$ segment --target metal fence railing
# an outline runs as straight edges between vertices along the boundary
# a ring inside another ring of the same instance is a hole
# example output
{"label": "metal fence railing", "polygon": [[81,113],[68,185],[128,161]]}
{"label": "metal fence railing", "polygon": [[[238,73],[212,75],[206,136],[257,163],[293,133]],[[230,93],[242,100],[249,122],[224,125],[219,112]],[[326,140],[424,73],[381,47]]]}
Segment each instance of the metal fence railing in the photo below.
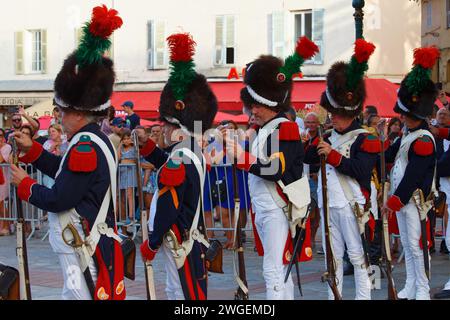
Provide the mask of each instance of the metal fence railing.
{"label": "metal fence railing", "polygon": [[[14,223],[17,219],[17,209],[15,201],[15,189],[11,187],[10,180],[10,164],[0,164],[0,168],[5,179],[5,184],[0,186],[0,221],[12,231],[14,231]],[[23,211],[26,224],[25,229],[29,239],[34,236],[37,229],[41,227],[44,216],[44,211],[26,202],[22,202]],[[30,165],[21,164],[20,166],[29,174],[31,178],[36,180],[39,184],[43,183],[43,177],[42,173],[36,170]]]}

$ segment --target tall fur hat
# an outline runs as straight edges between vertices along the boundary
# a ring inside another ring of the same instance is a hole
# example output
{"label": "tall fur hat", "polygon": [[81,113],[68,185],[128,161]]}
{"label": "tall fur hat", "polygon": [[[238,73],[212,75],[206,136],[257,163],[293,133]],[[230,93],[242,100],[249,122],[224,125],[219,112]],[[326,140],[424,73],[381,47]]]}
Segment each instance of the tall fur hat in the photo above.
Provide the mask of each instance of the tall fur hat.
{"label": "tall fur hat", "polygon": [[111,104],[110,99],[112,94],[115,77],[112,60],[102,55],[110,48],[111,44],[109,38],[115,30],[121,27],[123,23],[116,10],[112,9],[110,10],[104,5],[93,8],[91,21],[87,22],[83,28],[83,34],[78,48],[65,60],[62,68],[56,77],[54,85],[55,97],[55,104],[62,108],[67,108],[82,111],[94,112],[97,115],[106,115]]}
{"label": "tall fur hat", "polygon": [[193,56],[195,52],[195,43],[190,34],[186,33],[172,34],[167,39],[171,55],[170,60],[171,73],[168,82],[164,88],[161,95],[159,109],[161,120],[177,125],[192,133],[195,131],[195,122],[201,121],[201,127],[202,133],[211,128],[218,109],[218,105],[217,100],[208,83],[204,76],[195,72],[195,65],[193,61]]}
{"label": "tall fur hat", "polygon": [[258,59],[247,65],[244,81],[246,87],[241,90],[241,98],[246,108],[251,109],[252,105],[262,105],[271,109],[277,112],[286,112],[291,106],[292,79],[295,74],[301,72],[301,67],[305,61],[313,57],[319,50],[316,44],[311,41],[306,37],[300,37],[297,43],[295,53],[287,58],[284,62],[278,58],[268,55],[261,55]]}
{"label": "tall fur hat", "polygon": [[431,79],[431,72],[436,62],[440,55],[439,49],[435,47],[427,47],[425,48],[418,48],[414,50],[414,66],[409,74],[402,81],[398,94],[398,99],[394,109],[395,112],[405,115],[413,116],[413,117],[424,120],[432,114],[435,101],[438,95],[438,91],[435,84]]}
{"label": "tall fur hat", "polygon": [[366,96],[366,92],[364,80],[364,74],[368,69],[368,60],[376,48],[373,44],[362,39],[358,39],[355,43],[354,54],[351,59],[350,63],[340,62],[335,63],[330,69],[327,75],[327,86],[326,91],[322,93],[320,105],[326,109],[329,113],[352,117],[356,117],[362,112],[363,106]]}

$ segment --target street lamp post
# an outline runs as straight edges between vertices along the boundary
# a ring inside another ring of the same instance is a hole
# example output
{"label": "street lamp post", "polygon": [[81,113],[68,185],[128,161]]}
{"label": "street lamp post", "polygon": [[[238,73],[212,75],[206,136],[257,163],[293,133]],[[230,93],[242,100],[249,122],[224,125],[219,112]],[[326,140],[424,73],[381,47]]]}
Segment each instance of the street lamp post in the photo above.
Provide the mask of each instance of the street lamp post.
{"label": "street lamp post", "polygon": [[364,14],[363,9],[365,5],[365,1],[363,0],[352,0],[352,5],[355,10],[354,16],[355,18],[356,40],[357,39],[363,38],[363,22]]}

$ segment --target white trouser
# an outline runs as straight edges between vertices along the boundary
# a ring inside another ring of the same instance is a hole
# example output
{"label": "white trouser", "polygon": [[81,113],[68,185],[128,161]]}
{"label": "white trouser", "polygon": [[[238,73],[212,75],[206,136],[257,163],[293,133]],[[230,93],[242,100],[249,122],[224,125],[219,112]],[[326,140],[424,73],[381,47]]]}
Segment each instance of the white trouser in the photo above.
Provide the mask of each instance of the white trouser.
{"label": "white trouser", "polygon": [[166,289],[165,289],[167,296],[168,300],[185,300],[184,294],[182,288],[180,281],[178,270],[176,266],[175,261],[172,254],[168,248],[164,244],[160,247],[162,248],[162,252],[164,256],[166,261],[165,265],[166,275]]}
{"label": "white trouser", "polygon": [[294,287],[291,275],[285,285],[284,278],[288,267],[283,264],[283,255],[288,235],[288,231],[289,227],[287,219],[282,210],[278,208],[274,210],[256,212],[255,222],[258,233],[261,239],[264,251],[263,264],[263,274],[266,285],[266,294],[267,300],[294,300]]}
{"label": "white trouser", "polygon": [[425,272],[423,252],[419,244],[421,233],[420,220],[418,211],[415,205],[411,201],[397,213],[397,218],[401,242],[403,247],[405,260],[406,272],[406,283],[404,289],[399,292],[398,296],[403,299],[430,300],[430,289],[428,280]]}
{"label": "white trouser", "polygon": [[[79,266],[79,262],[78,257],[76,253],[69,254],[65,253],[57,253],[59,260],[63,273],[64,281],[64,285],[62,295],[62,300],[93,300],[86,283],[84,276]],[[91,259],[89,267],[92,278],[95,286],[97,279],[97,271],[93,259]]]}
{"label": "white trouser", "polygon": [[[371,300],[371,285],[367,270],[365,265],[364,252],[362,245],[361,238],[355,216],[350,206],[350,204],[343,208],[329,208],[329,224],[331,239],[331,244],[336,266],[336,279],[339,292],[342,294],[343,282],[343,258],[345,250],[345,244],[347,247],[347,252],[350,260],[354,267],[355,286],[356,300]],[[324,249],[326,247],[325,240],[323,210],[321,210],[322,217],[321,221],[322,235],[322,243]],[[333,300],[334,296],[330,288],[328,288],[328,294],[329,300]]]}

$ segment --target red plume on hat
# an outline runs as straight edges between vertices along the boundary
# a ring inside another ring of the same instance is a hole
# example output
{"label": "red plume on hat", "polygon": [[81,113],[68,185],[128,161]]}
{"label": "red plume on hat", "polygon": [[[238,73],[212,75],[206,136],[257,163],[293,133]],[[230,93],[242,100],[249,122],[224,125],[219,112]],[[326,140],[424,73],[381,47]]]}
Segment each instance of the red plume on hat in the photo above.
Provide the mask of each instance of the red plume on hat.
{"label": "red plume on hat", "polygon": [[375,46],[375,45],[362,39],[357,39],[355,43],[354,55],[358,63],[363,63],[368,61],[370,57],[374,52],[376,47]]}
{"label": "red plume on hat", "polygon": [[296,49],[296,53],[305,60],[308,60],[312,58],[315,54],[319,52],[319,49],[317,45],[306,37],[304,36],[297,41]]}
{"label": "red plume on hat", "polygon": [[90,24],[89,29],[92,35],[105,39],[111,36],[113,32],[121,27],[123,23],[122,19],[118,15],[118,11],[114,9],[108,9],[105,5],[94,7],[92,14],[92,19]]}
{"label": "red plume on hat", "polygon": [[412,63],[416,66],[419,65],[424,68],[427,69],[432,69],[440,55],[440,51],[437,47],[431,46],[433,47],[416,48],[414,51],[414,63]]}
{"label": "red plume on hat", "polygon": [[174,34],[168,37],[167,40],[170,51],[170,60],[173,62],[187,62],[192,61],[195,53],[195,46],[196,44],[191,35],[187,33],[181,33],[177,34]]}

